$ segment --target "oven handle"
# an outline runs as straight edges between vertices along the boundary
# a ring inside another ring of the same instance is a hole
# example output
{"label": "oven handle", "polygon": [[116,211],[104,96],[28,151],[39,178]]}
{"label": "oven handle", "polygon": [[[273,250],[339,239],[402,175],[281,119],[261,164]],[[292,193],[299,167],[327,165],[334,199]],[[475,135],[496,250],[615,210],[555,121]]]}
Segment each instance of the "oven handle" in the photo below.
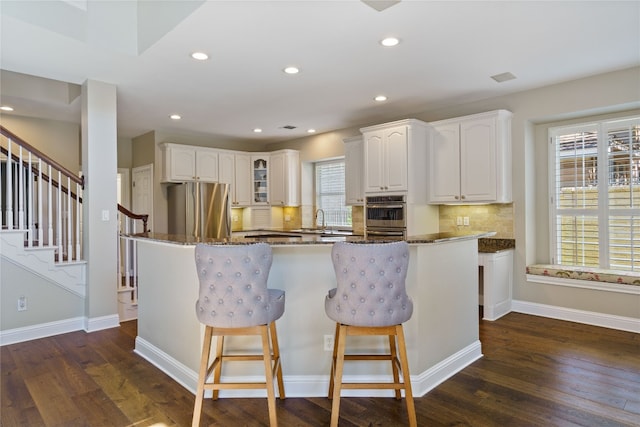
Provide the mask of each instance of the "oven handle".
{"label": "oven handle", "polygon": [[367,230],[367,234],[375,235],[390,236],[402,236],[404,235],[404,231],[396,231],[388,230],[390,231],[385,231]]}
{"label": "oven handle", "polygon": [[381,205],[377,204],[378,205],[368,205],[365,207],[370,208],[384,208],[399,209],[403,209],[405,206],[401,204],[399,205],[395,205],[385,204]]}

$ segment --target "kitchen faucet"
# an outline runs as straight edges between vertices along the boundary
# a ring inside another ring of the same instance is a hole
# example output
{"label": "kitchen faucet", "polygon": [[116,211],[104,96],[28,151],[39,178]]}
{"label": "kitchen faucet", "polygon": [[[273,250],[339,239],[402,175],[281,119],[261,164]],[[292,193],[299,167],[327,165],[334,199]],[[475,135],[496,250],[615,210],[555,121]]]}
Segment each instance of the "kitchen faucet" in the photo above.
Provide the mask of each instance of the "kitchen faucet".
{"label": "kitchen faucet", "polygon": [[325,218],[325,213],[323,209],[317,209],[315,214],[315,218],[314,225],[318,226],[318,217],[321,212],[322,214],[322,225],[321,227],[323,231],[326,227]]}

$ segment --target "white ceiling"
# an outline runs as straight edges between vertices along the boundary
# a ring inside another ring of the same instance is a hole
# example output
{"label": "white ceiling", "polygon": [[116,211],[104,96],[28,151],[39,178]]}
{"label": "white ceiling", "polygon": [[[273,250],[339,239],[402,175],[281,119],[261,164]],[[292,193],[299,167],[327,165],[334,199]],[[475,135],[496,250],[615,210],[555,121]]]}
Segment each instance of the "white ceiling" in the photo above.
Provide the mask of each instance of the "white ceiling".
{"label": "white ceiling", "polygon": [[[306,136],[308,127],[323,132],[408,117],[416,113],[640,65],[640,1],[402,1],[379,12],[360,1],[104,1],[87,0],[57,1],[1,1],[0,103],[14,106],[13,114],[79,122],[78,86],[59,83],[81,84],[89,78],[118,85],[118,136],[131,138],[152,131],[267,143]],[[390,34],[402,40],[396,48],[384,48],[377,42]],[[518,79],[497,84],[490,76],[511,71]],[[201,63],[189,58],[192,51],[205,51],[211,58]],[[302,72],[292,76],[282,73],[283,67],[295,64]],[[46,80],[29,78],[14,73],[57,80],[51,87]],[[372,100],[379,93],[390,99],[382,104]],[[184,118],[174,122],[167,117],[175,112]],[[265,130],[260,135],[251,132],[256,126]],[[297,126],[294,130],[281,129],[286,125]]]}

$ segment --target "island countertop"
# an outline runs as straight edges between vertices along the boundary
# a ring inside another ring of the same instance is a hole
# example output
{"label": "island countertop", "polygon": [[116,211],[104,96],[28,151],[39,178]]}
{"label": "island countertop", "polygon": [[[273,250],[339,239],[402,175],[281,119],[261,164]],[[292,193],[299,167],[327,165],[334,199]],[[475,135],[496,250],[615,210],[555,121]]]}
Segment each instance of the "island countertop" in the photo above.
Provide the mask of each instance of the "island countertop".
{"label": "island countertop", "polygon": [[[180,245],[194,245],[201,243],[231,245],[249,244],[259,242],[263,242],[273,245],[309,245],[330,244],[340,241],[359,243],[380,243],[394,241],[381,239],[370,239],[360,235],[350,235],[339,233],[328,233],[320,235],[313,233],[300,233],[287,231],[265,230],[253,231],[250,236],[234,236],[222,239],[204,238],[198,238],[191,236],[148,232],[129,235],[133,238]],[[427,244],[459,240],[467,240],[491,237],[497,233],[490,231],[467,231],[465,232],[446,232],[409,236],[405,240],[410,244]]]}

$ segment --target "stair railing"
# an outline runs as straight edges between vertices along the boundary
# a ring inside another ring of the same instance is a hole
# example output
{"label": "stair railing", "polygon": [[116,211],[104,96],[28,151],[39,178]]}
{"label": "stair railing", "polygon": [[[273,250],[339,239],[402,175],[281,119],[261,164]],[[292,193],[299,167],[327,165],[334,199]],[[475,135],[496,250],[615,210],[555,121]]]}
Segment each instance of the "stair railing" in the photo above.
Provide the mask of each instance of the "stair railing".
{"label": "stair railing", "polygon": [[147,227],[149,214],[135,214],[118,203],[119,219],[118,269],[119,284],[118,289],[118,297],[119,303],[125,303],[136,305],[138,296],[137,252],[137,246],[132,238],[134,234],[145,233],[149,231]]}
{"label": "stair railing", "polygon": [[70,262],[82,260],[81,240],[82,200],[81,196],[84,186],[84,178],[69,170],[4,127],[0,125],[0,166],[0,205],[2,229],[25,231],[25,246],[38,248],[51,247],[55,249],[57,262]]}

